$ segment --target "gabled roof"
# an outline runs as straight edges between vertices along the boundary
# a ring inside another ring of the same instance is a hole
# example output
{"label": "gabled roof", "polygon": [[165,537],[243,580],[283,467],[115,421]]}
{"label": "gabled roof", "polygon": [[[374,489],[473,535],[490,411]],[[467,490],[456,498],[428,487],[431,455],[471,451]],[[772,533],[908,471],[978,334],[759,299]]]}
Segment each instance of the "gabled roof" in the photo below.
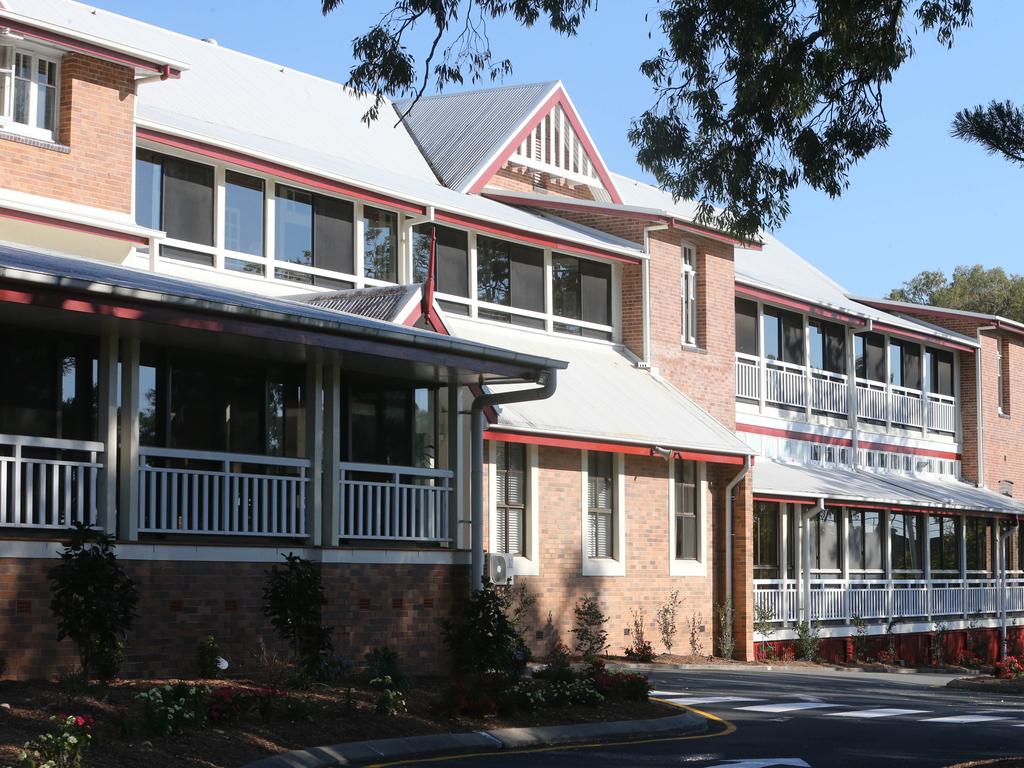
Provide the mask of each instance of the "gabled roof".
{"label": "gabled roof", "polygon": [[[560,80],[421,97],[405,118],[405,126],[444,186],[466,193],[478,193],[554,108],[559,107],[570,125],[565,129],[575,133],[603,188],[614,203],[622,201],[611,176]],[[412,99],[395,101],[394,108],[400,116],[412,106]]]}
{"label": "gabled roof", "polygon": [[1009,332],[1024,335],[1024,323],[999,315],[955,309],[930,305],[918,304],[888,299],[854,296],[856,300],[862,303],[892,312],[905,315],[931,317],[942,317],[975,321],[980,325],[992,325]]}

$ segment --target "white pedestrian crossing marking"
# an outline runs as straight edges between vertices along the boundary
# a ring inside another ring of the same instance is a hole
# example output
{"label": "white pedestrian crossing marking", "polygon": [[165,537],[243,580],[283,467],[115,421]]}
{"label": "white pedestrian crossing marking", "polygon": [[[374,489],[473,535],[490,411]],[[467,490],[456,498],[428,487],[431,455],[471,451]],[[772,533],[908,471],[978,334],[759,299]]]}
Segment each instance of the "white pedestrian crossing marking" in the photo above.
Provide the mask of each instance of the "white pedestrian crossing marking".
{"label": "white pedestrian crossing marking", "polygon": [[827,713],[827,716],[838,717],[865,718],[878,718],[914,714],[924,714],[929,712],[925,710],[890,708],[877,708],[873,709]]}
{"label": "white pedestrian crossing marking", "polygon": [[736,709],[756,712],[775,713],[835,707],[840,705],[818,702],[787,702],[789,703],[769,704],[739,707]]}
{"label": "white pedestrian crossing marking", "polygon": [[1006,720],[1011,718],[989,715],[962,715],[958,716],[952,716],[933,718],[929,718],[923,719],[923,722],[960,723],[971,723],[991,721]]}
{"label": "white pedestrian crossing marking", "polygon": [[671,702],[688,705],[693,705],[719,703],[732,703],[762,701],[763,699],[744,697],[732,697],[728,696],[712,697],[697,697],[683,696],[667,695],[662,697]]}

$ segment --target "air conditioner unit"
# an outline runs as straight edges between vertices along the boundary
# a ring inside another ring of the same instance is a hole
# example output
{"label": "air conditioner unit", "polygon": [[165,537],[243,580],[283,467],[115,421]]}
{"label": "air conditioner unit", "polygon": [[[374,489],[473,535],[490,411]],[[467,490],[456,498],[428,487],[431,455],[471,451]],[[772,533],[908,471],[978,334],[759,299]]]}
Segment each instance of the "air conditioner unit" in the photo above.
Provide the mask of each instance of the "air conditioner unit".
{"label": "air conditioner unit", "polygon": [[500,586],[507,586],[513,584],[514,570],[514,556],[511,554],[497,553],[488,553],[486,557],[488,579],[495,585]]}

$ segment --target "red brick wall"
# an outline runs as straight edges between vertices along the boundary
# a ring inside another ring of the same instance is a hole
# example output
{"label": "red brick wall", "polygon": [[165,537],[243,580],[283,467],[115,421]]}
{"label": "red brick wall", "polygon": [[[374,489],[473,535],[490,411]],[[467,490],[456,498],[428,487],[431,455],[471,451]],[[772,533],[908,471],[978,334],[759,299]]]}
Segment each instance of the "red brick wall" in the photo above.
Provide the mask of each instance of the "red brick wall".
{"label": "red brick wall", "polygon": [[[139,620],[127,643],[127,664],[122,672],[136,676],[195,675],[196,646],[200,639],[211,633],[217,638],[224,656],[234,665],[251,665],[251,654],[261,637],[270,648],[281,649],[268,619],[262,615],[261,604],[264,573],[271,565],[263,563],[143,561],[122,561],[140,590]],[[371,647],[385,645],[398,649],[408,669],[442,672],[447,664],[438,622],[449,615],[451,605],[468,593],[468,567],[462,566],[324,564],[323,575],[329,599],[324,621],[333,628],[335,653],[358,662]],[[0,655],[6,655],[10,676],[39,677],[54,674],[59,667],[77,665],[76,651],[71,641],[56,642],[56,627],[49,609],[50,593],[46,574],[57,561],[48,559],[0,559]]]}
{"label": "red brick wall", "polygon": [[535,186],[534,181],[535,172],[520,166],[514,167],[506,164],[490,179],[485,184],[520,192],[541,192],[558,196],[586,200],[593,200],[594,196],[590,188],[585,185],[571,186],[559,177],[544,173],[539,174],[539,184]]}
{"label": "red brick wall", "polygon": [[0,183],[7,189],[128,213],[131,209],[131,184],[134,160],[132,155],[134,103],[134,74],[130,68],[69,52],[61,61],[58,142],[70,148],[67,153],[13,141],[0,141]]}

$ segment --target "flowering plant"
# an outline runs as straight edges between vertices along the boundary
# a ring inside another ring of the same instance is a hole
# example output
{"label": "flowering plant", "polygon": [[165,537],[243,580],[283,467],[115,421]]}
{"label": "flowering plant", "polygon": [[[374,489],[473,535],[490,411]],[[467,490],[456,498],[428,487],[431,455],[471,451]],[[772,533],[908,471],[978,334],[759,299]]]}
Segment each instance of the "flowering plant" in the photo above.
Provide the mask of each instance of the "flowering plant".
{"label": "flowering plant", "polygon": [[994,669],[997,677],[1001,679],[1019,679],[1024,676],[1024,658],[1012,656],[1008,656],[1005,660],[995,662]]}
{"label": "flowering plant", "polygon": [[240,714],[241,706],[232,688],[220,687],[215,689],[210,693],[207,714],[210,721],[218,722],[234,720]]}
{"label": "flowering plant", "polygon": [[169,685],[154,687],[148,691],[138,694],[136,698],[142,706],[144,721],[149,729],[159,735],[165,736],[189,726],[205,726],[207,715],[207,701],[210,695],[210,687],[184,684]]}
{"label": "flowering plant", "polygon": [[899,660],[895,653],[886,649],[884,649],[878,652],[876,659],[879,663],[886,664],[898,664]]}
{"label": "flowering plant", "polygon": [[25,744],[24,749],[20,756],[20,761],[23,768],[80,768],[85,754],[92,741],[91,729],[94,723],[93,717],[87,716],[63,715],[50,718],[59,725],[56,734],[45,734]]}

